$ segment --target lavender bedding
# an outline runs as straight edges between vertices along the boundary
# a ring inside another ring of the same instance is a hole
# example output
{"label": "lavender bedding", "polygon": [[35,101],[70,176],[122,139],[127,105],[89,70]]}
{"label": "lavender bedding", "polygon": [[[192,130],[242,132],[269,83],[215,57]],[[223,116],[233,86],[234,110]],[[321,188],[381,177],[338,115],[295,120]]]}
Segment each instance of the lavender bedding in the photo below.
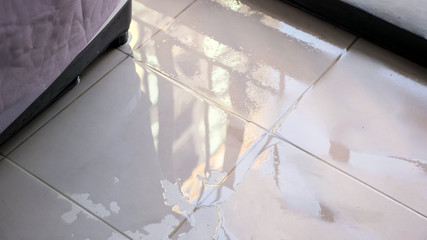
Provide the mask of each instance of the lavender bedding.
{"label": "lavender bedding", "polygon": [[4,131],[34,100],[49,87],[71,62],[85,47],[111,14],[120,0],[2,0],[0,10],[0,133]]}

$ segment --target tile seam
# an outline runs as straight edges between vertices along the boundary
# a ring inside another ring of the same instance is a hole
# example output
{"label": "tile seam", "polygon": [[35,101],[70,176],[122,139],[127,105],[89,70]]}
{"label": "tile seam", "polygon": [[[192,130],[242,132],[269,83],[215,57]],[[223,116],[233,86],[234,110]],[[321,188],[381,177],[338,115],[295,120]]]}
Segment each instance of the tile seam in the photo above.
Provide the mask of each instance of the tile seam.
{"label": "tile seam", "polygon": [[275,132],[282,124],[287,117],[295,110],[297,106],[302,100],[306,94],[314,88],[320,81],[340,60],[345,55],[358,39],[358,37],[355,37],[352,42],[348,45],[338,57],[319,75],[314,82],[310,84],[310,85],[295,101],[278,119],[272,126],[271,128],[271,132]]}
{"label": "tile seam", "polygon": [[[155,36],[159,33],[165,30],[166,30],[167,27],[175,22],[178,17],[190,7],[198,0],[195,0],[192,2],[178,13],[169,21],[161,26],[161,27],[150,36],[150,38],[144,41],[135,48],[132,52],[135,51],[139,50],[141,48],[145,47],[148,43],[152,41]],[[133,54],[131,54],[125,53],[127,54],[133,58],[134,58]]]}

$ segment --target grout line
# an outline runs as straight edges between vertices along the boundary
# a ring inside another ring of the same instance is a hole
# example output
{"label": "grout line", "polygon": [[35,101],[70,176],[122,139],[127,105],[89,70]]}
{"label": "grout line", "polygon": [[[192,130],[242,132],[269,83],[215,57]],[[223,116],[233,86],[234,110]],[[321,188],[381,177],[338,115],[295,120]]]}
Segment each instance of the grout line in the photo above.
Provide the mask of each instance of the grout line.
{"label": "grout line", "polygon": [[[150,42],[151,42],[156,35],[162,31],[166,30],[168,26],[174,23],[177,18],[178,17],[191,6],[198,0],[195,0],[192,2],[178,13],[169,21],[161,26],[161,27],[151,35],[149,39],[146,40],[134,49],[135,50],[137,50],[144,47],[145,46]],[[133,58],[134,58],[133,54],[131,54],[125,53]],[[133,53],[133,50],[132,51]]]}
{"label": "grout line", "polygon": [[288,116],[295,110],[297,106],[302,100],[307,93],[312,90],[322,77],[326,75],[327,72],[338,62],[342,55],[341,53],[334,61],[315,81],[308,87],[307,88],[295,101],[279,118],[273,125],[272,129],[271,127],[271,132],[275,132],[281,125]]}
{"label": "grout line", "polygon": [[[182,220],[180,224],[168,235],[168,238],[171,239],[181,228],[187,221],[187,218],[184,218],[184,220]],[[191,214],[195,212],[196,211],[196,207],[195,210],[194,208]]]}
{"label": "grout line", "polygon": [[275,132],[282,124],[287,117],[295,110],[297,106],[302,100],[307,93],[313,89],[328,72],[337,64],[342,57],[346,55],[346,54],[349,50],[355,43],[358,39],[358,37],[354,37],[356,38],[349,44],[349,46],[344,49],[344,52],[339,55],[323,73],[305,90],[289,108],[285,111],[273,125],[270,130],[271,132]]}
{"label": "grout line", "polygon": [[125,51],[121,49],[119,48],[121,47],[117,48],[117,50],[118,50],[124,54],[128,56],[133,57],[133,56],[132,52],[131,54],[126,52],[127,51]]}
{"label": "grout line", "polygon": [[186,7],[182,10],[176,15],[175,16],[173,19],[175,19],[179,16],[191,6],[198,0],[195,0],[192,2]]}
{"label": "grout line", "polygon": [[130,237],[109,223],[100,217],[93,213],[93,212],[86,208],[82,205],[65,194],[60,191],[56,188],[45,181],[28,170],[23,167],[19,164],[13,161],[9,158],[4,158],[10,163],[20,169],[34,178],[62,196],[66,199],[75,204],[97,219],[125,237],[129,239],[131,239]]}
{"label": "grout line", "polygon": [[175,22],[178,17],[185,11],[194,4],[197,0],[195,0],[192,2],[173,17],[171,21],[168,22],[163,25],[154,33],[150,36],[150,39],[146,40],[146,41],[136,48],[137,49],[141,48],[148,44],[156,35],[162,31],[166,30],[167,27]]}
{"label": "grout line", "polygon": [[357,35],[355,38],[349,45],[346,49],[346,52],[349,52],[350,50],[359,39],[359,38]]}
{"label": "grout line", "polygon": [[343,170],[329,162],[319,157],[312,153],[297,145],[283,137],[275,133],[272,133],[275,137],[284,142],[300,150],[314,158],[340,172],[355,181],[374,191],[388,199],[393,201],[407,209],[419,215],[424,218],[427,218],[427,215],[426,215],[415,209],[409,206],[398,200],[387,194],[372,186],[366,182],[358,178]]}
{"label": "grout line", "polygon": [[[129,56],[126,56],[125,58],[120,61],[91,85],[85,90],[71,101],[67,104],[49,119],[32,133],[6,154],[5,157],[9,157],[10,153],[11,154],[18,148],[34,135],[41,129],[44,127],[54,119],[78,99],[88,91],[99,82],[107,75],[111,72],[119,65],[125,61]],[[48,108],[47,108],[43,111],[47,111],[50,109]]]}

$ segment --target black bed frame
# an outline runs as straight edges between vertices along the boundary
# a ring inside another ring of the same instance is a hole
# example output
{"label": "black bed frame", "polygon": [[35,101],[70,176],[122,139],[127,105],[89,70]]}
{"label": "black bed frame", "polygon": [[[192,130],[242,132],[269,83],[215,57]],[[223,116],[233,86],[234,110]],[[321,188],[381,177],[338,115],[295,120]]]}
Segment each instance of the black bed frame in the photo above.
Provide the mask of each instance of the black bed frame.
{"label": "black bed frame", "polygon": [[400,55],[424,67],[427,67],[427,39],[408,31],[360,9],[352,6],[339,0],[281,0],[287,3],[307,12],[315,16],[340,27],[358,36],[366,39]]}
{"label": "black bed frame", "polygon": [[117,47],[127,42],[128,36],[127,32],[129,28],[132,16],[131,5],[131,0],[128,0],[111,21],[107,25],[77,56],[54,82],[10,125],[0,135],[0,144],[4,142],[40,113],[77,84],[79,75],[88,65],[109,48],[113,47]]}

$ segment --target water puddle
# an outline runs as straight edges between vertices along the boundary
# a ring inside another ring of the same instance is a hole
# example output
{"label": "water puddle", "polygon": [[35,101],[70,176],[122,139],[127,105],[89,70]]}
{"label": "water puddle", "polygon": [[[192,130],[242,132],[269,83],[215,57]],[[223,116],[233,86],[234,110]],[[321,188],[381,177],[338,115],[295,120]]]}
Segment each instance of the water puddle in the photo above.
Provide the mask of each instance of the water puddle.
{"label": "water puddle", "polygon": [[163,196],[165,204],[166,205],[173,208],[172,209],[173,211],[180,214],[190,213],[194,210],[194,205],[193,205],[188,202],[189,198],[183,195],[184,194],[180,191],[180,187],[178,183],[173,184],[167,180],[161,180],[161,184],[164,192],[163,191]]}

